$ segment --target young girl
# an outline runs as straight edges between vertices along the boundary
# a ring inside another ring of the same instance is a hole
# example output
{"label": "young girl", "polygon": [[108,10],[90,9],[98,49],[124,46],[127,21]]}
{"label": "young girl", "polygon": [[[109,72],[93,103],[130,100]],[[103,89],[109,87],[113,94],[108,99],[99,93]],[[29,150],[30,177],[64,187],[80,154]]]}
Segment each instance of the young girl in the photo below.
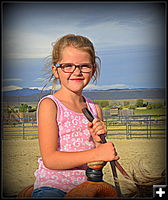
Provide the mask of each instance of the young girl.
{"label": "young girl", "polygon": [[[60,80],[61,88],[55,93],[42,98],[38,106],[38,127],[39,141],[41,156],[38,161],[40,167],[36,170],[35,175],[36,179],[34,185],[33,197],[62,197],[73,188],[87,180],[86,178],[85,171],[87,167],[87,163],[97,161],[104,161],[119,160],[113,144],[109,142],[102,145],[99,135],[107,133],[103,119],[102,112],[99,106],[86,97],[82,96],[82,91],[87,85],[92,78],[96,79],[99,71],[99,67],[95,60],[99,57],[96,57],[93,45],[91,41],[85,37],[77,35],[69,34],[59,39],[53,47],[52,58],[52,76]],[[82,112],[82,108],[87,107],[95,117],[92,123],[88,121]]]}

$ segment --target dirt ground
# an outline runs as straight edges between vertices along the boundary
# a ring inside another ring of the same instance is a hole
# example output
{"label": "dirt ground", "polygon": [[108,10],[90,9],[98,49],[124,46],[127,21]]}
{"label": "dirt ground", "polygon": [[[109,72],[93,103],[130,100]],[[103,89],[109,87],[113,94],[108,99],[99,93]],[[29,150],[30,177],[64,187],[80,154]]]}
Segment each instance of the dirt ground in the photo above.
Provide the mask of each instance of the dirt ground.
{"label": "dirt ground", "polygon": [[[40,155],[39,149],[38,140],[21,140],[6,140],[2,141],[2,185],[3,197],[10,197],[15,196],[25,187],[34,183],[34,172],[38,167],[37,160]],[[134,139],[130,140],[122,139],[113,139],[112,143],[114,143],[120,158],[119,162],[125,170],[129,173],[131,173],[131,169],[135,169],[142,164],[146,171],[153,176],[159,175],[165,167],[166,163],[166,141],[163,139]],[[109,163],[107,163],[103,170],[104,174],[104,181],[114,184],[111,169]],[[123,193],[127,193],[127,188],[128,184],[126,184],[122,181],[123,177],[119,171],[117,170],[119,180],[121,180],[120,185]]]}

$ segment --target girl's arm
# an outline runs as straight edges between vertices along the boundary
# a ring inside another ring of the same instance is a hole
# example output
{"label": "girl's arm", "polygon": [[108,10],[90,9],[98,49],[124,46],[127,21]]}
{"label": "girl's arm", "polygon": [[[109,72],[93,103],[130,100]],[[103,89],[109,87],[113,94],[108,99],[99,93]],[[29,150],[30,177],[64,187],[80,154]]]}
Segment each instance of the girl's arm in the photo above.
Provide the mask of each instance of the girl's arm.
{"label": "girl's arm", "polygon": [[112,143],[108,143],[99,145],[97,148],[85,151],[79,152],[65,152],[57,151],[58,147],[58,128],[56,119],[57,115],[57,106],[51,99],[47,98],[43,100],[42,100],[39,106],[38,113],[38,126],[39,142],[41,155],[45,166],[50,169],[68,169],[72,168],[77,167],[90,162],[104,160],[102,161],[118,160],[119,158],[116,154],[114,147]]}

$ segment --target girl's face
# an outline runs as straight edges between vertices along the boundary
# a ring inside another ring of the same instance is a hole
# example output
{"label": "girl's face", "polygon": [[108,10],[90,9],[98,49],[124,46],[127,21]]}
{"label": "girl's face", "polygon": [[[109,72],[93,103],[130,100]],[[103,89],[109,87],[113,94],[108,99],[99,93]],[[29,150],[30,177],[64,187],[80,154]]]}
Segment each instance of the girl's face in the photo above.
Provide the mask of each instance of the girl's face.
{"label": "girl's face", "polygon": [[[81,71],[77,66],[74,72],[70,73],[66,73],[60,68],[59,67],[57,68],[54,66],[52,66],[52,70],[56,78],[60,79],[61,86],[71,91],[76,92],[81,92],[84,87],[88,84],[94,73],[94,68],[92,68],[91,72],[85,73],[81,72]],[[79,65],[85,63],[91,63],[91,58],[89,54],[85,51],[79,50],[72,46],[69,46],[65,48],[62,53],[62,58],[58,63],[58,64],[67,63],[72,63],[76,65]]]}

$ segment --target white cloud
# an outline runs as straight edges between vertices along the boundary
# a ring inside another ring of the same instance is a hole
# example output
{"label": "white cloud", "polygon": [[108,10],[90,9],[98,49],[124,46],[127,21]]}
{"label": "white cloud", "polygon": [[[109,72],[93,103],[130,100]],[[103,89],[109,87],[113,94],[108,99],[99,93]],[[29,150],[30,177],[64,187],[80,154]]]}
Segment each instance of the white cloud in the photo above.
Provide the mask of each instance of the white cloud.
{"label": "white cloud", "polygon": [[40,82],[45,80],[43,79],[45,78],[37,78],[33,81],[40,81]]}
{"label": "white cloud", "polygon": [[86,89],[84,90],[88,90],[92,89],[92,90],[96,89],[100,90],[109,89],[119,89],[128,88],[128,86],[124,84],[119,84],[105,85],[97,86],[99,85],[90,84],[84,88]]}
{"label": "white cloud", "polygon": [[24,79],[18,78],[5,78],[7,79],[3,79],[3,82],[16,81],[22,81]]}
{"label": "white cloud", "polygon": [[49,38],[45,35],[43,35],[38,32],[33,32],[35,31],[29,32],[28,32],[17,30],[13,30],[9,31],[5,31],[4,42],[3,40],[4,46],[4,50],[3,48],[4,54],[4,56],[8,58],[36,58],[45,57],[49,55],[50,54],[50,50],[49,47],[50,43]]}
{"label": "white cloud", "polygon": [[143,45],[149,45],[151,46],[160,44],[163,40],[164,39],[159,39],[158,34],[159,36],[159,32],[163,32],[165,30],[160,30],[158,31],[157,27],[154,25],[147,24],[143,26],[132,25],[128,23],[122,24],[121,25],[118,21],[114,21],[113,20],[105,22],[93,25],[90,27],[84,27],[82,31],[87,33],[91,35],[92,38],[94,38],[94,43],[96,44],[97,48],[104,48],[102,49],[117,47],[129,46],[134,45],[132,46]]}
{"label": "white cloud", "polygon": [[[120,89],[127,88],[129,87],[125,84],[121,84],[105,85],[101,85],[101,86],[93,84],[91,84],[87,85],[84,89],[85,90],[98,90],[113,89]],[[45,87],[44,90],[48,90],[55,89],[53,90],[58,90],[62,87],[58,84],[54,86],[56,87],[54,88],[52,88],[52,86]],[[28,87],[31,89],[37,89],[42,90],[43,87]]]}
{"label": "white cloud", "polygon": [[2,90],[5,91],[10,91],[18,89],[22,89],[23,88],[18,86],[12,85],[8,86],[4,86]]}
{"label": "white cloud", "polygon": [[44,87],[29,87],[29,89],[37,89],[42,90],[42,89],[44,90],[49,90],[53,89],[56,90],[60,89],[61,86],[60,85],[56,85],[55,88],[52,88],[52,86],[45,87],[44,89],[43,88]]}
{"label": "white cloud", "polygon": [[[124,84],[119,84],[107,85],[103,85],[99,86],[99,85],[90,84],[83,89],[85,90],[100,90],[115,89],[121,89],[128,88],[128,86]],[[10,91],[18,89],[22,89],[24,88],[15,85],[11,85],[9,86],[5,86],[3,87],[3,91]],[[54,87],[56,88],[52,88],[52,86],[45,87],[44,90],[58,90],[62,87],[59,84]],[[37,89],[41,90],[44,88],[42,87],[38,87],[34,86],[36,87],[27,87],[30,89]]]}

